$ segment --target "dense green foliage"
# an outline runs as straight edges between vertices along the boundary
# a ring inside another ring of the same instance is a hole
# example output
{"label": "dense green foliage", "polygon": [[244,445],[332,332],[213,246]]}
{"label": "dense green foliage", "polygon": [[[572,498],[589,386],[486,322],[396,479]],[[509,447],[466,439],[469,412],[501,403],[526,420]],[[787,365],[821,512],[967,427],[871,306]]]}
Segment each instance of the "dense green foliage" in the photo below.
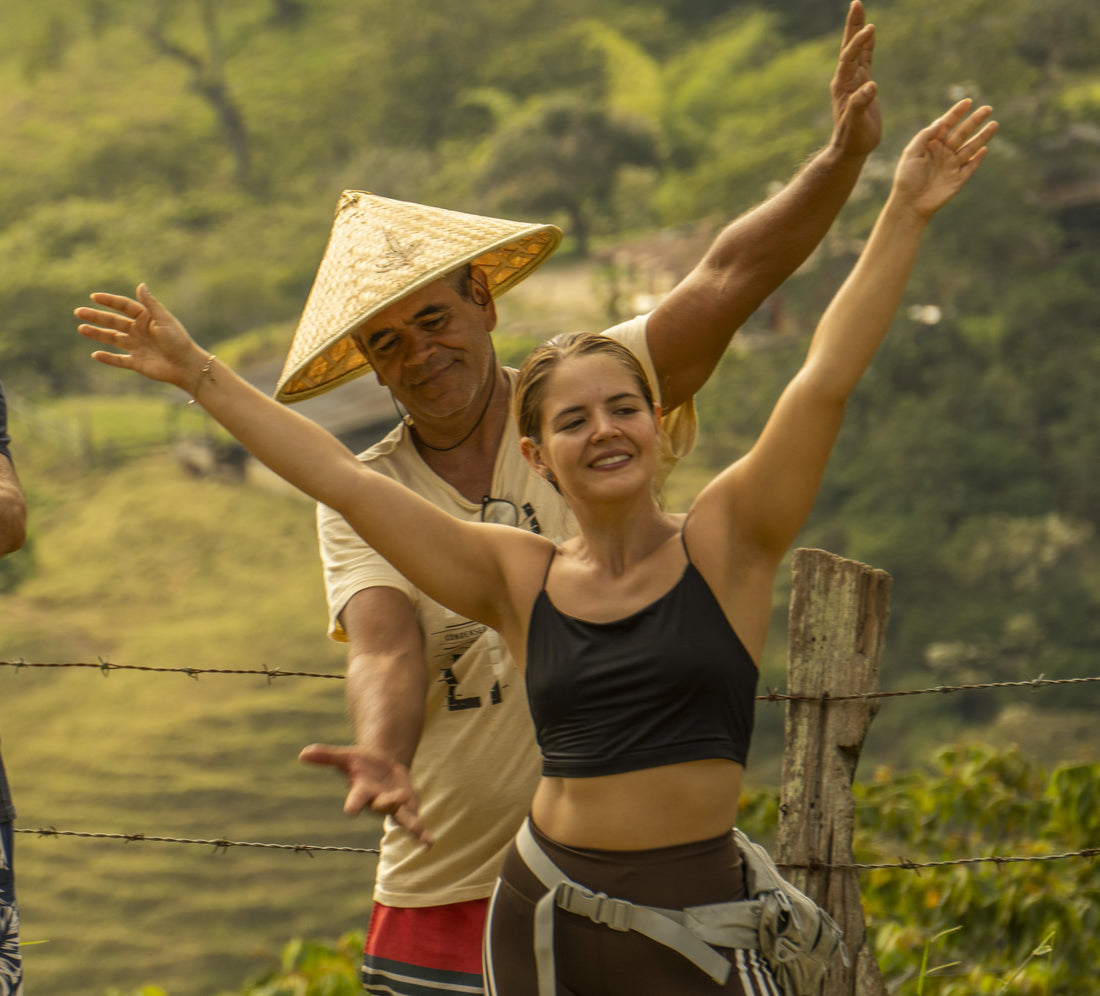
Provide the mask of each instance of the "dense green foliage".
{"label": "dense green foliage", "polygon": [[[921,872],[888,870],[865,873],[862,890],[872,945],[892,991],[909,992],[919,972],[923,947],[938,935],[929,965],[955,963],[927,981],[924,991],[939,996],[968,996],[1005,991],[1030,996],[1052,993],[1086,993],[1095,983],[1096,933],[1100,925],[1100,884],[1094,859],[1068,858],[1054,861],[950,867]],[[1068,763],[1047,772],[1021,752],[950,748],[940,751],[931,772],[879,771],[871,781],[857,786],[858,813],[864,844],[856,860],[873,863],[898,861],[899,856],[918,862],[974,857],[1066,854],[1093,847],[1100,838],[1100,764]],[[1046,940],[1053,951],[1028,962],[1029,955]],[[1006,991],[999,988],[1024,962],[1028,963]]]}
{"label": "dense green foliage", "polygon": [[[843,10],[792,0],[759,11],[744,3],[625,0],[497,3],[411,0],[399,5],[341,0],[154,0],[18,0],[5,6],[0,100],[0,257],[4,270],[0,355],[6,374],[57,388],[82,386],[90,375],[66,316],[90,288],[151,281],[207,342],[269,322],[292,322],[304,300],[340,188],[352,186],[474,210],[505,210],[560,219],[576,246],[628,230],[736,213],[758,199],[828,135],[827,89]],[[891,159],[903,137],[958,90],[995,102],[1004,136],[968,212],[954,209],[941,227],[937,266],[926,288],[942,306],[981,323],[989,310],[1018,314],[1021,327],[1044,327],[1060,316],[1082,328],[1089,316],[1073,312],[1094,274],[1095,210],[1064,201],[1073,185],[1094,180],[1093,131],[1100,100],[1093,62],[1100,16],[1088,0],[1069,0],[1048,20],[1027,0],[969,0],[949,7],[897,0],[870,5],[880,29],[877,70],[888,127],[882,158]],[[865,198],[838,235],[860,234],[874,201]],[[835,282],[831,268],[804,306],[811,316]],[[1001,290],[1032,305],[1019,313]]]}

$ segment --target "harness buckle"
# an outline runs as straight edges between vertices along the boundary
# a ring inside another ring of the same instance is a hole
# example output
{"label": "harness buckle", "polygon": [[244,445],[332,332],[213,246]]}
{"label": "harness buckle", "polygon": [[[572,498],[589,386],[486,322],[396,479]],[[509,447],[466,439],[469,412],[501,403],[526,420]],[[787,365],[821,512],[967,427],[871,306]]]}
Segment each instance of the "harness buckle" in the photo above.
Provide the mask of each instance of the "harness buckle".
{"label": "harness buckle", "polygon": [[595,897],[597,901],[594,920],[599,923],[604,924],[615,931],[626,932],[630,930],[630,911],[633,904],[626,901],[610,897],[600,892]]}
{"label": "harness buckle", "polygon": [[558,887],[559,892],[557,905],[569,911],[586,917],[593,922],[620,932],[628,932],[630,928],[632,903],[611,897],[601,892],[597,893],[571,883],[561,883]]}

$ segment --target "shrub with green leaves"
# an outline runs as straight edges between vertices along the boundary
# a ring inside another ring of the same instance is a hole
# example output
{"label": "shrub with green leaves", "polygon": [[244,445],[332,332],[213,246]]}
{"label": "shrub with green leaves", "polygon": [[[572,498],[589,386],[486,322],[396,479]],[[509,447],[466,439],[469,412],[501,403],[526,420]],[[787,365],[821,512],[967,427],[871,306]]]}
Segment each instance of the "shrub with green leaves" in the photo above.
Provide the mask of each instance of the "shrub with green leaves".
{"label": "shrub with green leaves", "polygon": [[[970,864],[918,870],[876,870],[860,877],[871,943],[890,990],[949,996],[1002,993],[1027,996],[1051,993],[1085,993],[1095,983],[1095,938],[1100,924],[1100,879],[1095,858],[1067,858],[1057,860]],[[975,857],[1030,857],[1077,852],[1100,842],[1100,764],[1067,762],[1049,773],[1018,750],[996,751],[981,745],[940,749],[930,770],[898,773],[883,769],[855,789],[858,809],[857,861],[875,863],[908,859],[917,863]]]}

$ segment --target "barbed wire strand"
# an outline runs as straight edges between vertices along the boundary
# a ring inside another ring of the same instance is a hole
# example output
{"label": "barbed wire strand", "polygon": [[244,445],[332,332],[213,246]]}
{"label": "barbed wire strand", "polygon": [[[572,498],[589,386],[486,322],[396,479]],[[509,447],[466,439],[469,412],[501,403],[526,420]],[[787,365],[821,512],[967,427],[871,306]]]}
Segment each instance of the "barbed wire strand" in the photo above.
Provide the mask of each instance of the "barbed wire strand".
{"label": "barbed wire strand", "polygon": [[984,690],[1011,688],[1019,689],[1028,688],[1034,689],[1051,686],[1093,683],[1100,682],[1100,677],[1083,677],[1056,679],[1050,679],[1040,676],[1033,679],[1005,682],[974,683],[957,685],[944,685],[918,689],[891,691],[879,691],[838,695],[832,695],[827,691],[819,696],[807,696],[770,691],[766,694],[757,696],[757,701],[841,702],[846,701],[861,701],[873,699],[930,694],[946,694],[963,691]]}
{"label": "barbed wire strand", "polygon": [[211,846],[216,851],[226,851],[231,847],[244,847],[294,851],[311,855],[315,852],[332,852],[366,854],[380,854],[379,848],[362,848],[346,846],[303,844],[285,844],[228,840],[223,838],[209,839],[184,838],[140,833],[115,833],[59,830],[51,826],[33,829],[27,828],[13,828],[13,832],[43,837],[63,837],[120,840],[127,842],[147,842]]}
{"label": "barbed wire strand", "polygon": [[[119,840],[127,842],[153,842],[207,846],[218,852],[225,852],[231,847],[274,849],[308,854],[330,852],[379,855],[379,848],[305,844],[284,844],[228,840],[223,838],[205,839],[184,838],[140,833],[113,833],[59,830],[54,827],[35,828],[13,828],[15,833],[54,838],[61,837]],[[1045,862],[1078,858],[1100,858],[1100,847],[1089,847],[1077,851],[1038,855],[998,855],[920,862],[904,859],[886,863],[835,863],[814,862],[797,864],[778,862],[780,867],[810,871],[827,870],[914,870],[989,863],[999,866],[1012,863]]]}
{"label": "barbed wire strand", "polygon": [[[917,689],[832,695],[826,692],[819,696],[798,695],[769,689],[767,693],[755,696],[756,701],[773,702],[789,701],[816,702],[864,701],[873,699],[932,694],[947,694],[966,691],[1002,689],[1029,689],[1065,685],[1100,683],[1100,676],[1052,679],[1041,676],[1035,678],[1017,681],[942,685]],[[116,664],[99,658],[98,662],[52,662],[0,661],[0,667],[22,668],[79,668],[99,670],[105,676],[116,670],[161,673],[181,673],[196,680],[201,674],[263,676],[270,682],[277,678],[288,677],[318,678],[344,680],[343,673],[322,673],[302,671],[286,671],[279,668],[231,668],[163,667],[144,665]]]}
{"label": "barbed wire strand", "polygon": [[29,662],[21,659],[16,661],[0,661],[0,667],[8,667],[17,669],[36,668],[78,668],[99,670],[106,678],[113,670],[161,673],[180,673],[197,680],[198,676],[202,674],[235,675],[257,675],[266,677],[269,683],[276,678],[285,677],[300,677],[345,680],[345,675],[341,673],[323,673],[300,671],[287,671],[277,668],[208,668],[187,666],[179,667],[168,667],[144,665],[118,664],[100,658],[95,662]]}
{"label": "barbed wire strand", "polygon": [[1100,858],[1100,847],[1090,847],[1076,851],[1042,855],[988,856],[918,862],[907,859],[886,863],[858,863],[836,864],[820,862],[812,862],[800,864],[777,862],[779,867],[812,871],[823,870],[915,870],[984,863],[992,863],[998,865],[1029,862],[1043,862],[1076,858]]}

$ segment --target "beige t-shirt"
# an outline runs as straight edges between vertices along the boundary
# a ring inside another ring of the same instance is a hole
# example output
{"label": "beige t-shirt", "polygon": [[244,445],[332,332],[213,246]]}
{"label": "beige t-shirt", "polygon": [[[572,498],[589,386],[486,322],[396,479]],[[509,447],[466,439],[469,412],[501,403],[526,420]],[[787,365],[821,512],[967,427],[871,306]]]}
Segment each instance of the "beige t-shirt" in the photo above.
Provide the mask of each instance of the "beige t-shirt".
{"label": "beige t-shirt", "polygon": [[[420,799],[420,817],[437,842],[426,850],[391,819],[386,820],[376,878],[375,900],[390,906],[411,907],[442,905],[486,897],[492,892],[504,851],[526,815],[539,777],[540,762],[522,680],[494,630],[459,616],[424,595],[370,547],[331,508],[318,505],[318,528],[330,613],[330,636],[346,641],[338,616],[354,593],[372,587],[391,587],[403,592],[413,604],[423,635],[430,681],[423,728],[410,774]],[[562,497],[522,459],[515,420],[509,418],[497,456],[490,497],[509,499],[519,510],[520,524],[559,542],[575,532],[575,522]],[[467,500],[426,465],[402,424],[359,457],[373,469],[405,485],[457,518],[478,522],[482,505]],[[694,444],[696,425],[694,407],[689,401],[664,420],[659,481]],[[658,398],[657,380],[646,342],[646,318],[641,316],[606,331],[638,356]]]}

